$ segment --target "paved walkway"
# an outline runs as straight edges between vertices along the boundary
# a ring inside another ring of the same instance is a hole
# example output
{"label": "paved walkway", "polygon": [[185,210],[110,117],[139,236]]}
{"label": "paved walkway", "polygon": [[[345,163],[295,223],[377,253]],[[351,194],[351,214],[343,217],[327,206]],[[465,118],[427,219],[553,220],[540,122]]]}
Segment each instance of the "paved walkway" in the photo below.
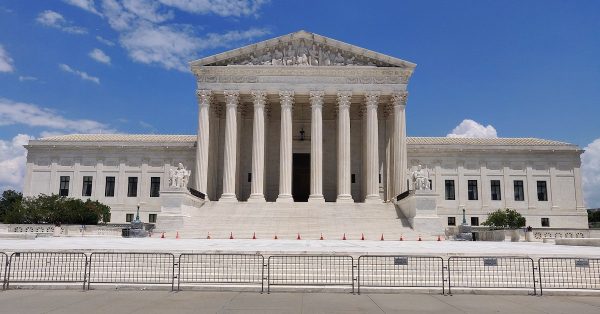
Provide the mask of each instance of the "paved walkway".
{"label": "paved walkway", "polygon": [[194,313],[442,313],[446,314],[459,313],[575,313],[580,314],[600,312],[600,297],[552,296],[548,297],[493,295],[459,295],[449,296],[418,294],[366,294],[358,295],[330,293],[281,293],[263,294],[244,292],[184,292],[136,291],[90,291],[86,292],[61,290],[12,290],[0,292],[0,306],[3,313]]}

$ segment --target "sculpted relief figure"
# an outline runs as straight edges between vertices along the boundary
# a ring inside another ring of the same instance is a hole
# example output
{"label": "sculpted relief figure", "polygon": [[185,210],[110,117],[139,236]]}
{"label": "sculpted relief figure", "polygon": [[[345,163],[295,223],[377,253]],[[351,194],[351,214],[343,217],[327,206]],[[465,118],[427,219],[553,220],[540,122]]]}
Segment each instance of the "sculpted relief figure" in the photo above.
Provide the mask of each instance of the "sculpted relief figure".
{"label": "sculpted relief figure", "polygon": [[177,168],[175,169],[170,169],[169,174],[170,174],[169,179],[169,186],[175,188],[187,188],[187,185],[189,181],[189,177],[191,173],[191,171],[186,169],[185,168],[182,163],[179,163]]}
{"label": "sculpted relief figure", "polygon": [[264,65],[271,65],[272,59],[271,52],[270,50],[266,50],[264,54],[261,59],[261,64]]}
{"label": "sculpted relief figure", "polygon": [[295,63],[295,53],[292,45],[291,42],[288,46],[287,50],[285,52],[284,61],[284,65],[294,65]]}
{"label": "sculpted relief figure", "polygon": [[422,169],[422,165],[418,165],[417,170],[413,171],[411,176],[413,183],[414,190],[431,190],[430,184],[429,183],[429,174],[427,170],[426,169]]}
{"label": "sculpted relief figure", "polygon": [[302,40],[299,47],[298,46],[297,57],[297,64],[300,65],[309,65],[309,52],[304,42],[304,40]]}
{"label": "sculpted relief figure", "polygon": [[319,54],[320,52],[317,48],[315,44],[314,43],[309,51],[309,61],[310,65],[314,66],[318,66],[319,64]]}
{"label": "sculpted relief figure", "polygon": [[276,48],[273,53],[271,64],[274,65],[283,65],[283,56],[284,58],[282,51],[278,48]]}
{"label": "sculpted relief figure", "polygon": [[340,51],[338,49],[334,64],[339,66],[344,65],[345,65],[345,59],[342,55]]}

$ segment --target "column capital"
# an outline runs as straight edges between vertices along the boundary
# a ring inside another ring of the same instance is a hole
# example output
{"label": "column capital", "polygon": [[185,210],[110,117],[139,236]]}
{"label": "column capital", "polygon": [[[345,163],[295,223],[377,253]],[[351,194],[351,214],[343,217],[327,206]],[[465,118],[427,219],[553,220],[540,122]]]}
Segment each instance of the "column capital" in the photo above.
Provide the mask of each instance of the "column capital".
{"label": "column capital", "polygon": [[197,90],[196,93],[199,100],[199,103],[198,103],[200,107],[206,107],[210,106],[210,103],[212,99],[212,91],[210,90]]}
{"label": "column capital", "polygon": [[284,91],[279,91],[280,100],[282,108],[291,108],[293,104],[294,100],[294,91],[288,90]]}
{"label": "column capital", "polygon": [[225,98],[227,107],[237,107],[239,100],[239,91],[235,90],[225,90],[224,93]]}
{"label": "column capital", "polygon": [[405,92],[401,92],[392,94],[392,105],[395,107],[405,107],[406,105],[407,98],[408,94],[408,92],[404,91]]}
{"label": "column capital", "polygon": [[264,107],[266,103],[266,98],[267,94],[266,91],[262,90],[252,90],[251,93],[253,99],[253,103],[255,108],[260,107]]}
{"label": "column capital", "polygon": [[351,101],[352,93],[351,91],[341,91],[337,93],[338,107],[341,109],[348,109],[350,106]]}
{"label": "column capital", "polygon": [[321,108],[323,104],[324,100],[324,91],[310,91],[309,95],[310,99],[311,108]]}
{"label": "column capital", "polygon": [[380,94],[380,92],[376,91],[367,91],[365,94],[365,100],[367,109],[375,109],[377,108]]}

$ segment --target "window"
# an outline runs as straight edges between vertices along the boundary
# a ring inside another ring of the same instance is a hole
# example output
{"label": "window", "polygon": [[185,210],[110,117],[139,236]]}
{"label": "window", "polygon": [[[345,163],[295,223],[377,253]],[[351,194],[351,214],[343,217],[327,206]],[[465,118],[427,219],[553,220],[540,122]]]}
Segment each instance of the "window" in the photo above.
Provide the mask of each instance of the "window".
{"label": "window", "polygon": [[428,179],[429,185],[429,189],[432,190],[433,190],[433,186],[431,178],[429,181]]}
{"label": "window", "polygon": [[379,174],[378,179],[378,183],[381,183],[381,179],[382,181],[381,176],[382,178],[381,174]]}
{"label": "window", "polygon": [[68,196],[69,194],[69,187],[70,177],[68,176],[60,176],[60,180],[59,193],[60,196]]}
{"label": "window", "polygon": [[150,193],[150,197],[159,197],[160,193],[159,194],[160,188],[160,177],[151,177]]}
{"label": "window", "polygon": [[524,201],[524,188],[523,181],[521,180],[515,180],[514,183],[514,197],[515,201]]}
{"label": "window", "polygon": [[128,180],[128,192],[127,196],[130,197],[137,197],[137,190],[138,178],[136,177],[129,177]]}
{"label": "window", "polygon": [[126,222],[132,222],[133,220],[133,218],[134,214],[126,214]]}
{"label": "window", "polygon": [[448,217],[448,226],[454,226],[456,225],[456,221],[455,217]]}
{"label": "window", "polygon": [[105,197],[114,197],[115,185],[115,177],[106,177],[105,192]]}
{"label": "window", "polygon": [[445,199],[448,200],[455,200],[455,184],[454,180],[445,180]]}
{"label": "window", "polygon": [[547,201],[547,188],[546,181],[537,181],[537,189],[538,201]]}
{"label": "window", "polygon": [[88,196],[88,197],[92,195],[92,184],[93,177],[91,176],[83,176],[83,183],[82,192],[82,196]]}
{"label": "window", "polygon": [[479,226],[479,217],[472,217],[470,218],[471,222],[471,226]]}
{"label": "window", "polygon": [[497,201],[501,200],[501,193],[500,180],[491,180],[491,200],[495,200]]}
{"label": "window", "polygon": [[356,175],[355,174],[351,174],[351,183],[356,183]]}
{"label": "window", "polygon": [[148,218],[149,223],[156,223],[157,218],[157,214],[149,214],[149,220]]}
{"label": "window", "polygon": [[549,218],[541,218],[541,226],[544,227],[550,227],[550,225]]}
{"label": "window", "polygon": [[247,182],[252,182],[252,173],[248,173],[247,176]]}
{"label": "window", "polygon": [[468,180],[468,200],[478,200],[478,193],[477,180]]}

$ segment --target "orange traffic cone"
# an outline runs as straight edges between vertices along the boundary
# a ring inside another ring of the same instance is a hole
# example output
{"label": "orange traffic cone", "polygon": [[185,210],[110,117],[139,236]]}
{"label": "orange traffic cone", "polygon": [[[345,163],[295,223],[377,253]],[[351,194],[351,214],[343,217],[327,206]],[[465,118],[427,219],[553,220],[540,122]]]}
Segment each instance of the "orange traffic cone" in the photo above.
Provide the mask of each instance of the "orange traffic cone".
{"label": "orange traffic cone", "polygon": [[297,240],[301,240],[300,234],[298,232],[297,236]]}
{"label": "orange traffic cone", "polygon": [[384,240],[383,232],[380,239],[381,241],[385,241]]}
{"label": "orange traffic cone", "polygon": [[401,234],[400,239],[400,241],[403,241],[403,236]]}
{"label": "orange traffic cone", "polygon": [[209,233],[208,231],[207,238],[207,239],[211,239],[210,231]]}
{"label": "orange traffic cone", "polygon": [[365,240],[364,233],[361,233],[361,240]]}
{"label": "orange traffic cone", "polygon": [[179,239],[180,237],[178,231],[177,231],[176,235],[176,239]]}
{"label": "orange traffic cone", "polygon": [[342,240],[346,240],[346,236],[344,232]]}
{"label": "orange traffic cone", "polygon": [[165,234],[166,233],[162,232],[161,237],[163,240],[165,238]]}
{"label": "orange traffic cone", "polygon": [[229,239],[234,239],[232,232],[231,231]]}
{"label": "orange traffic cone", "polygon": [[419,236],[418,241],[422,241],[422,239],[420,235]]}
{"label": "orange traffic cone", "polygon": [[256,237],[255,233],[254,231],[252,239],[254,239],[255,241]]}
{"label": "orange traffic cone", "polygon": [[438,235],[437,240],[437,241],[441,241],[441,239],[440,235]]}
{"label": "orange traffic cone", "polygon": [[324,240],[322,233],[321,232],[320,240]]}
{"label": "orange traffic cone", "polygon": [[277,240],[278,238],[276,234],[275,233],[274,240]]}

